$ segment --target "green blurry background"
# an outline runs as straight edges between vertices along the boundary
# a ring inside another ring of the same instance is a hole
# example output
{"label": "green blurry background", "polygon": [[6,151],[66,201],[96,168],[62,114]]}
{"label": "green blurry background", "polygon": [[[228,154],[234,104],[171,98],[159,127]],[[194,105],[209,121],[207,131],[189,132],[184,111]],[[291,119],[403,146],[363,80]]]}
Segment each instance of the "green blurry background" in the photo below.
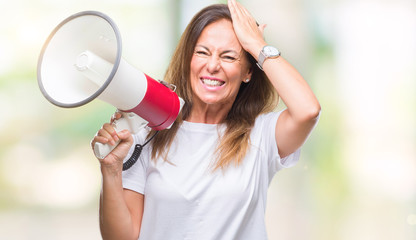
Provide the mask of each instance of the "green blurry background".
{"label": "green blurry background", "polygon": [[[300,162],[294,167],[278,173],[270,186],[266,220],[270,239],[357,240],[369,240],[416,239],[416,8],[416,2],[412,0],[309,0],[244,0],[244,4],[259,22],[268,24],[265,33],[267,41],[281,50],[284,57],[298,69],[309,83],[321,102],[322,112],[320,122],[303,149]],[[88,144],[98,128],[109,119],[115,108],[98,101],[76,109],[64,109],[53,106],[42,95],[37,87],[36,71],[37,59],[44,42],[54,27],[71,14],[86,10],[103,11],[117,23],[123,38],[123,56],[125,60],[154,78],[161,79],[180,34],[192,15],[208,4],[225,1],[191,0],[69,0],[65,1],[43,0],[17,0],[0,2],[0,107],[0,239],[100,239],[97,215],[101,176],[99,166]]]}

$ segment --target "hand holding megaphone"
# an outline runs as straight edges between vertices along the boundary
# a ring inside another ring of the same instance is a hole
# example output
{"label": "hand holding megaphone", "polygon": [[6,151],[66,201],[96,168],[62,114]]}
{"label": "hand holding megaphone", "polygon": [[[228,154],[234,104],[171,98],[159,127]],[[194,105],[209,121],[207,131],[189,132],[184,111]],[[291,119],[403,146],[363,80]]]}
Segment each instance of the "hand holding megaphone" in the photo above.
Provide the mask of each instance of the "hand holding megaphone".
{"label": "hand holding megaphone", "polygon": [[[93,138],[90,144],[94,153],[99,161],[103,164],[109,164],[114,166],[118,166],[119,164],[113,165],[117,162],[123,161],[123,166],[123,170],[128,162],[123,160],[126,156],[134,141],[130,132],[126,130],[117,131],[115,128],[115,122],[122,118],[122,112],[117,111],[111,118],[111,121],[102,125]],[[109,155],[113,155],[109,158],[108,157]]]}
{"label": "hand holding megaphone", "polygon": [[[116,133],[125,130],[129,130],[129,132],[133,134],[138,133],[138,131],[147,125],[148,123],[147,121],[137,115],[133,113],[118,111],[121,115],[121,117],[112,121],[112,126]],[[121,140],[117,140],[114,145],[99,143],[101,142],[95,142],[93,148],[95,156],[99,159],[103,159],[116,147],[117,147]]]}
{"label": "hand holding megaphone", "polygon": [[[121,37],[118,29],[114,22],[109,17],[102,13],[93,11],[87,11],[75,14],[62,21],[53,31],[44,45],[38,61],[38,82],[41,92],[51,103],[60,107],[69,108],[81,106],[97,98],[102,100],[114,106],[123,113],[123,118],[116,121],[115,128],[119,131],[127,128],[132,134],[147,125],[155,130],[162,130],[170,127],[177,117],[184,103],[169,86],[153,79],[129,64],[121,56]],[[114,148],[106,144],[98,144],[94,151],[98,158],[103,158]]]}

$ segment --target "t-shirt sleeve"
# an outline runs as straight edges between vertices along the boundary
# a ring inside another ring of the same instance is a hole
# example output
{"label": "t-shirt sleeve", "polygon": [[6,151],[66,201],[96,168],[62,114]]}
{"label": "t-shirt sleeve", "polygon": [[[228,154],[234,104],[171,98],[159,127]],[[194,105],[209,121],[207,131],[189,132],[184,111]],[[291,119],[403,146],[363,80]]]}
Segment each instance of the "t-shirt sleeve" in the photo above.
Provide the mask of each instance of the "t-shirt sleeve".
{"label": "t-shirt sleeve", "polygon": [[277,112],[272,112],[261,116],[261,120],[263,125],[263,137],[266,137],[267,145],[266,150],[268,153],[269,177],[269,181],[273,177],[275,173],[282,169],[291,167],[295,165],[298,161],[300,157],[300,153],[301,149],[300,148],[286,157],[282,158],[279,155],[275,136],[276,124],[278,118],[283,111],[284,110]]}
{"label": "t-shirt sleeve", "polygon": [[[122,182],[123,188],[131,190],[139,193],[144,194],[146,179],[147,162],[144,156],[144,148],[142,152],[137,161],[132,167],[127,170],[122,172]],[[134,151],[136,144],[143,144],[145,140],[146,133],[144,131],[140,131],[139,133],[133,136],[134,142],[126,157],[123,162],[126,162],[130,158]]]}

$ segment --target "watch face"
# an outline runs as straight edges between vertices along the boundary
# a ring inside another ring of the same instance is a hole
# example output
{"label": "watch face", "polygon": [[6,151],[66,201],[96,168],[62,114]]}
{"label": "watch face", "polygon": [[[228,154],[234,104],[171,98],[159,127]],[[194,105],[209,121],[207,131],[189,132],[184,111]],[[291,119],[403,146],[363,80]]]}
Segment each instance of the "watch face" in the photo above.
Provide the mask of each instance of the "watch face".
{"label": "watch face", "polygon": [[270,46],[266,46],[263,50],[266,56],[271,57],[278,56],[280,54],[279,51],[275,48]]}

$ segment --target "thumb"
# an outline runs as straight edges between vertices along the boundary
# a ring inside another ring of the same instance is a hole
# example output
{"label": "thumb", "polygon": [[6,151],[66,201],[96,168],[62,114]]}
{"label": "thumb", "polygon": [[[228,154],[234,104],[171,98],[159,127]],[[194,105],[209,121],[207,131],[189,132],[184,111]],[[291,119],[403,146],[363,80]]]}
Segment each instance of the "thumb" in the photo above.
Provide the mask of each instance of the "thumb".
{"label": "thumb", "polygon": [[267,24],[261,24],[260,26],[259,24],[259,29],[262,34],[263,36],[264,34],[264,30],[267,26]]}
{"label": "thumb", "polygon": [[123,130],[117,133],[117,134],[121,141],[127,143],[131,144],[132,142],[133,144],[133,140],[132,136],[128,130]]}
{"label": "thumb", "polygon": [[124,159],[129,151],[134,142],[133,138],[129,131],[127,130],[123,130],[117,133],[119,138],[121,141],[106,158],[110,157],[111,158],[114,160],[120,161]]}

